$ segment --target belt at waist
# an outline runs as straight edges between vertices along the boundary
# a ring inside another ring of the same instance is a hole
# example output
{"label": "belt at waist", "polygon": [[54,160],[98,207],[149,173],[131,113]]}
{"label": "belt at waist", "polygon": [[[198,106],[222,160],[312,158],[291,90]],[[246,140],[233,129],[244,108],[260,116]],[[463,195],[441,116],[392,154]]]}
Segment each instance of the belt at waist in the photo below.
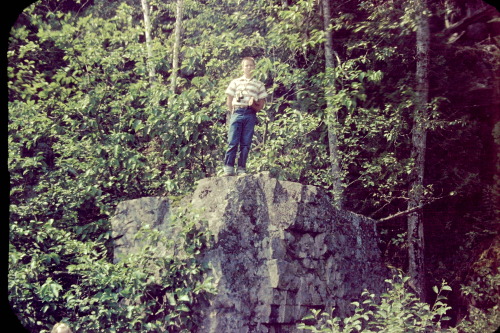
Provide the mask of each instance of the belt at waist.
{"label": "belt at waist", "polygon": [[244,106],[246,107],[237,107],[234,112],[235,113],[243,114],[248,113],[255,113],[255,110],[248,106]]}

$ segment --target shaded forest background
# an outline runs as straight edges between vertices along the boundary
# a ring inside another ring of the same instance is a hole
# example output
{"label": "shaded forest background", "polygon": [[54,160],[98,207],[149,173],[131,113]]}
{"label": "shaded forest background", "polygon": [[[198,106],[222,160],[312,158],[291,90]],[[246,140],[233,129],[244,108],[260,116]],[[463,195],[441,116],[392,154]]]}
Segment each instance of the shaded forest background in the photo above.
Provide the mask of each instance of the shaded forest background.
{"label": "shaded forest background", "polygon": [[[36,2],[21,13],[11,28],[7,49],[8,131],[8,169],[10,178],[9,259],[8,290],[10,304],[28,329],[39,332],[60,320],[75,322],[84,331],[154,331],[160,313],[144,304],[124,308],[122,300],[142,298],[150,283],[147,276],[134,276],[134,264],[118,266],[111,263],[109,219],[119,201],[161,195],[179,198],[193,190],[198,179],[220,175],[226,135],[225,89],[232,78],[241,75],[239,64],[244,55],[257,58],[256,77],[265,83],[270,96],[258,126],[248,165],[250,172],[270,171],[277,178],[321,187],[338,197],[333,184],[340,177],[344,208],[379,220],[380,245],[388,265],[407,272],[406,216],[385,219],[407,209],[411,171],[416,167],[411,155],[412,112],[415,106],[416,20],[415,1],[329,1],[335,66],[328,69],[325,63],[325,29],[322,2],[310,0],[236,0],[172,1],[44,0]],[[453,289],[449,294],[454,325],[468,315],[472,306],[488,310],[498,301],[499,159],[500,134],[498,97],[500,16],[495,8],[481,0],[429,2],[429,18],[431,34],[428,117],[424,119],[427,132],[423,218],[425,237],[425,270],[429,302],[433,302],[431,288],[446,279]],[[340,171],[332,175],[328,133],[333,128],[337,134]],[[184,327],[189,322],[178,309],[192,298],[192,290],[171,308],[173,327]],[[474,282],[484,295],[464,292],[460,287]],[[180,263],[167,263],[181,275],[194,274]],[[176,21],[181,27],[176,38]]]}

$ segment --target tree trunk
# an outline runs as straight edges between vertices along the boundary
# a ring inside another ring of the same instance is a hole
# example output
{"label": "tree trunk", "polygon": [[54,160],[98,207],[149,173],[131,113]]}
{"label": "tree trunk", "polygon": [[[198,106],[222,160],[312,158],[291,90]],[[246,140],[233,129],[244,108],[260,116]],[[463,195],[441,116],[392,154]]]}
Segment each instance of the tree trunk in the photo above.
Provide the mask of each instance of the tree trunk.
{"label": "tree trunk", "polygon": [[177,0],[176,18],[175,31],[174,35],[175,35],[174,49],[173,58],[172,70],[171,79],[171,90],[174,94],[176,89],[177,83],[177,78],[179,66],[179,57],[181,37],[182,16],[183,8],[183,0]]}
{"label": "tree trunk", "polygon": [[144,22],[146,41],[147,50],[148,56],[147,63],[149,74],[150,82],[153,82],[155,79],[155,70],[153,60],[152,40],[151,33],[151,24],[150,19],[149,6],[147,0],[141,0],[144,18]]}
{"label": "tree trunk", "polygon": [[[325,87],[327,108],[328,126],[328,138],[331,168],[331,173],[333,177],[333,188],[335,195],[335,203],[338,208],[341,208],[343,203],[343,194],[341,178],[340,159],[339,155],[338,140],[336,129],[338,126],[338,113],[334,106],[332,106],[331,97],[335,92],[335,86],[330,87]],[[325,47],[325,62],[326,72],[335,67],[333,43],[333,35],[331,29],[329,28],[331,19],[330,5],[328,0],[322,0],[324,28],[326,34]]]}
{"label": "tree trunk", "polygon": [[[426,0],[416,0],[418,18],[416,54],[417,58],[416,81],[416,99],[414,113],[413,117],[414,121],[412,133],[412,157],[415,163],[410,184],[408,209],[413,209],[422,206],[424,198],[424,173],[427,127],[426,129],[427,113],[427,107],[429,87],[428,77],[429,67],[429,42],[430,38],[428,17]],[[419,209],[408,216],[409,273],[414,287],[419,297],[424,300],[425,294],[424,240],[422,214],[422,210]]]}

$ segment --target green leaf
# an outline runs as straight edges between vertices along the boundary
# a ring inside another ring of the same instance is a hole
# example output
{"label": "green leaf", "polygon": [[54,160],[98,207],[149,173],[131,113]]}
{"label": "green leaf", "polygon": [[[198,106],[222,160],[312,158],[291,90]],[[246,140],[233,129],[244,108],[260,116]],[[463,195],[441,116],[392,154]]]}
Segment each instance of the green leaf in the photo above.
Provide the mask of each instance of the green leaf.
{"label": "green leaf", "polygon": [[190,312],[190,311],[189,307],[186,304],[182,303],[184,304],[180,304],[175,308],[179,311],[184,312]]}
{"label": "green leaf", "polygon": [[185,294],[186,295],[181,295],[178,297],[178,301],[189,302],[191,301],[191,299],[189,295]]}

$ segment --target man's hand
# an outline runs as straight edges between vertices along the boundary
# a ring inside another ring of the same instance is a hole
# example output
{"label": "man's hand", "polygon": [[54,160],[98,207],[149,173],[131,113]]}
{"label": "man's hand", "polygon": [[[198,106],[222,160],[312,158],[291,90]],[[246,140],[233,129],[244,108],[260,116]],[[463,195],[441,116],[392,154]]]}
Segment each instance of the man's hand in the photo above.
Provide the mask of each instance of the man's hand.
{"label": "man's hand", "polygon": [[250,107],[257,112],[263,109],[265,103],[265,99],[259,99],[261,100],[253,101],[250,106]]}

